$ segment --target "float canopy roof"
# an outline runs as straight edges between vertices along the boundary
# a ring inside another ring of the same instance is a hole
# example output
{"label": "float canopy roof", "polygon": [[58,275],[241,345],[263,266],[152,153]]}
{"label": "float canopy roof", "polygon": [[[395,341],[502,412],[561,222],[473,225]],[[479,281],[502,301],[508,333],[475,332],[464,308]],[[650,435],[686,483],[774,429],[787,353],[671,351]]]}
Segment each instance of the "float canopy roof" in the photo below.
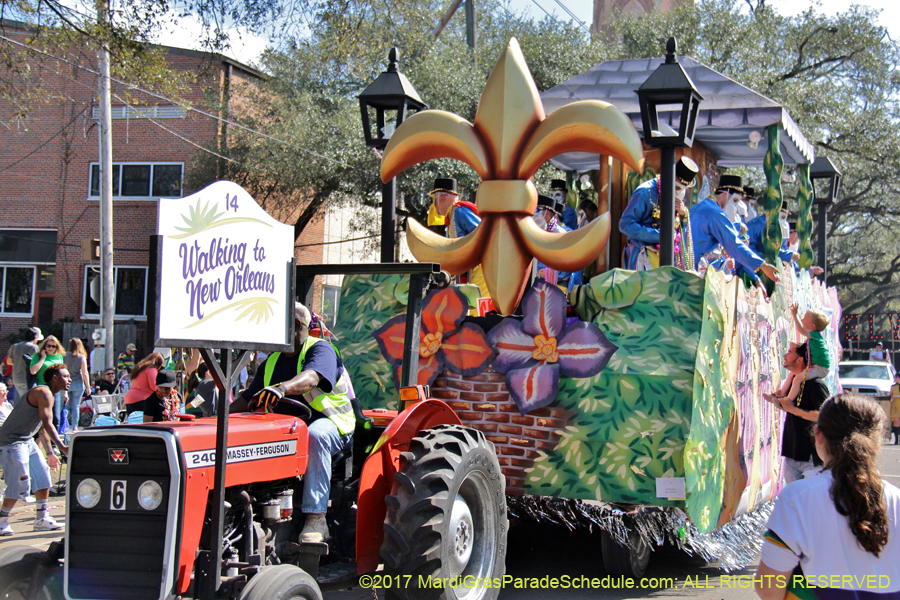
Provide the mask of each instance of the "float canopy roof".
{"label": "float canopy roof", "polygon": [[[678,60],[702,96],[695,138],[717,156],[720,167],[762,166],[767,149],[767,126],[778,124],[781,131],[781,151],[785,165],[812,164],[815,151],[785,109],[778,103],[746,87],[687,56],[679,56]],[[662,62],[663,58],[605,61],[540,95],[547,115],[566,104],[582,100],[599,100],[613,104],[629,116],[640,135],[642,130],[638,97],[635,92]],[[597,156],[589,153],[568,153],[556,157],[552,162],[561,168],[582,171],[598,168]],[[668,114],[667,122],[677,130],[680,112],[660,113],[661,123],[664,114]],[[761,137],[755,150],[749,143],[752,132],[757,132]]]}

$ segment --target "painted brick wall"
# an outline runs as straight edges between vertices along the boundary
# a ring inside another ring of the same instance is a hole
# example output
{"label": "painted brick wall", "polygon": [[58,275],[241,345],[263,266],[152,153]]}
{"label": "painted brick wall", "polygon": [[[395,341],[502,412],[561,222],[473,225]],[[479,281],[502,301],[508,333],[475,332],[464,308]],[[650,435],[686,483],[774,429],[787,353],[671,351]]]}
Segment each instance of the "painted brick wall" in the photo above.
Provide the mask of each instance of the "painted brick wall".
{"label": "painted brick wall", "polygon": [[526,475],[539,451],[548,451],[555,448],[560,438],[559,431],[565,427],[568,419],[573,416],[574,412],[556,408],[543,408],[522,416],[510,397],[505,385],[505,376],[489,369],[480,375],[467,377],[445,370],[431,388],[431,396],[444,401],[455,410],[465,425],[481,430],[495,446],[502,470],[506,478],[506,493],[511,494],[525,494],[524,483]]}

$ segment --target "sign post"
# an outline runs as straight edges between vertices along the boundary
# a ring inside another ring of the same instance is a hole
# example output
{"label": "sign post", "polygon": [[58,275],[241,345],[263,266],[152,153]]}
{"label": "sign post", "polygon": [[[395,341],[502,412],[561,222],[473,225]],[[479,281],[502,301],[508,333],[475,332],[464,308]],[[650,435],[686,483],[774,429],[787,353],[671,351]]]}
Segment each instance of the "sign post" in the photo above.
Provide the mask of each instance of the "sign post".
{"label": "sign post", "polygon": [[[240,370],[248,363],[251,350],[292,352],[294,336],[294,285],[293,228],[270,217],[244,189],[231,182],[219,181],[188,197],[159,200],[158,233],[151,242],[151,275],[156,286],[151,314],[156,347],[198,347],[219,389],[219,397],[226,400]],[[199,598],[213,600],[220,585],[228,422],[228,402],[221,401],[217,413],[215,471],[209,551],[202,551],[197,559],[197,589]],[[220,357],[216,359],[213,348],[220,348]]]}

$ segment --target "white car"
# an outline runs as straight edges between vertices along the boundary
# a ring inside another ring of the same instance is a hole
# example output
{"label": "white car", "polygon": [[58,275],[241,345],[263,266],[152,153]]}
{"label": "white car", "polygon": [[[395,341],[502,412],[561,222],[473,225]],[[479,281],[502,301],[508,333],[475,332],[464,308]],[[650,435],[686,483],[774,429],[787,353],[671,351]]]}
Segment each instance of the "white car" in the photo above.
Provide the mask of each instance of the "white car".
{"label": "white car", "polygon": [[844,391],[857,392],[861,394],[873,396],[878,400],[889,400],[892,386],[894,382],[895,369],[891,363],[875,361],[844,361],[839,363],[839,381]]}

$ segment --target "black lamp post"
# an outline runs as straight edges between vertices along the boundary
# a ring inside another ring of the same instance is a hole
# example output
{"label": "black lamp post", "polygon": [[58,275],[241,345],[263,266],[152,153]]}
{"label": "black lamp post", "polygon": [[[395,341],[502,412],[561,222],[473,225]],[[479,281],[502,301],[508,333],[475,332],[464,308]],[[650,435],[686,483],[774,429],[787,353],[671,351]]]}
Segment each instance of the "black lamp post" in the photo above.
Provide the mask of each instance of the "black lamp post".
{"label": "black lamp post", "polygon": [[830,205],[836,201],[842,179],[842,175],[828,158],[819,155],[815,160],[810,169],[810,178],[813,184],[814,200],[817,210],[818,229],[817,248],[817,258],[818,265],[823,271],[821,280],[825,281],[827,274],[826,243],[827,213]]}
{"label": "black lamp post", "polygon": [[[666,59],[635,92],[639,95],[644,142],[651,147],[660,148],[661,156],[660,172],[661,184],[659,203],[660,211],[660,246],[659,263],[661,267],[674,265],[674,222],[675,150],[680,147],[692,147],[701,97],[690,78],[676,59],[677,44],[675,38],[669,38],[666,45]],[[673,126],[660,120],[660,113],[678,113],[677,121]]]}
{"label": "black lamp post", "polygon": [[[395,47],[390,50],[388,68],[358,96],[359,100],[366,143],[369,147],[380,149],[386,147],[392,134],[400,125],[410,112],[416,112],[426,107],[409,81],[398,69],[399,50]],[[381,263],[395,262],[394,245],[396,213],[396,196],[394,179],[383,184],[382,204]],[[375,128],[371,127],[373,112],[375,117]]]}

